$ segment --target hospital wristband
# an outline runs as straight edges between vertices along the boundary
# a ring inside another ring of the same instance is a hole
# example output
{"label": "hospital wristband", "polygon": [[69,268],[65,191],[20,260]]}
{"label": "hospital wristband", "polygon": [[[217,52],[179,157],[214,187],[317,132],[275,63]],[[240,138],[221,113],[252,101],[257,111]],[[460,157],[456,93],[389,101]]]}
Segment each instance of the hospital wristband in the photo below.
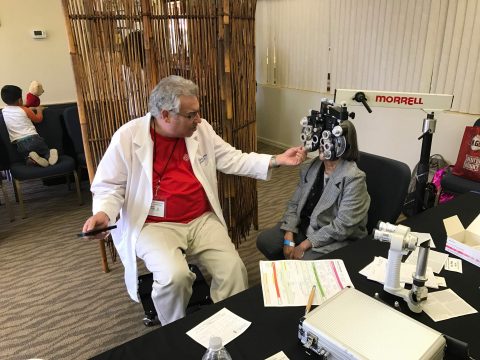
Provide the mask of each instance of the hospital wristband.
{"label": "hospital wristband", "polygon": [[286,246],[295,247],[295,243],[292,241],[285,239],[284,240],[284,245]]}

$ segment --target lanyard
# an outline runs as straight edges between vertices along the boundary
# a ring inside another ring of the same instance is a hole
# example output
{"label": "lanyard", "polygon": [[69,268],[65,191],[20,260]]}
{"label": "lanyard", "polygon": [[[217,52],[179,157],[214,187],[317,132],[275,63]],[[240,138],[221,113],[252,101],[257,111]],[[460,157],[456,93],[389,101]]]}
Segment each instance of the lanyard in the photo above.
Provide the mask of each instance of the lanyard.
{"label": "lanyard", "polygon": [[157,183],[155,189],[155,193],[154,197],[157,196],[158,191],[160,187],[160,183],[164,176],[168,165],[175,150],[178,142],[179,138],[176,139],[175,143],[171,152],[170,153],[166,163],[161,173],[158,173],[155,169],[156,155],[157,151],[156,144],[156,138],[155,123],[155,119],[154,121],[154,141],[153,166],[152,164],[153,171],[157,176],[158,178]]}

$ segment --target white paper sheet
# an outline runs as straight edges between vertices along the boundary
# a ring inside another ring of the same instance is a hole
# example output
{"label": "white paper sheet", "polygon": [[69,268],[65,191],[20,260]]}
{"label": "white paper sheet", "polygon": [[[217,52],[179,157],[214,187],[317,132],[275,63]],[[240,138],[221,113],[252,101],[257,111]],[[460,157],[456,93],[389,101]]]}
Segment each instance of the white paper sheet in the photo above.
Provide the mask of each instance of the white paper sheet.
{"label": "white paper sheet", "polygon": [[[430,250],[428,255],[428,259],[427,266],[431,268],[433,272],[438,274],[442,270],[444,265],[446,261],[450,256],[447,254],[432,250]],[[415,264],[416,266],[419,252],[418,246],[407,258],[404,263]]]}
{"label": "white paper sheet", "polygon": [[313,284],[316,288],[312,305],[318,305],[335,294],[346,286],[353,286],[343,261],[338,259],[326,260],[304,261],[292,260],[270,261],[260,261],[260,272],[264,303],[264,306],[306,306]]}
{"label": "white paper sheet", "polygon": [[[387,268],[388,260],[382,257],[375,257],[374,261],[365,268],[359,272],[368,278],[368,279],[384,284],[386,273]],[[400,270],[400,286],[404,286],[405,283],[412,284],[413,280],[412,275],[416,270],[416,265],[404,263],[402,263]],[[435,276],[431,268],[427,267],[426,276],[428,279],[425,285],[430,288],[439,289],[435,279]]]}
{"label": "white paper sheet", "polygon": [[289,359],[285,354],[283,351],[281,351],[265,359],[266,360],[289,360]]}
{"label": "white paper sheet", "polygon": [[461,259],[453,258],[449,257],[447,262],[445,264],[445,270],[452,271],[456,272],[463,273],[462,265],[462,261]]}
{"label": "white paper sheet", "polygon": [[374,265],[375,259],[377,257],[374,257],[374,258],[371,263],[370,263],[358,272],[362,275],[366,277],[368,277],[368,276],[372,270],[372,269]]}
{"label": "white paper sheet", "polygon": [[[382,257],[375,257],[373,261],[366,267],[359,272],[363,275],[369,279],[383,284],[385,280],[386,275],[387,259]],[[400,277],[400,286],[404,287],[404,283]]]}
{"label": "white paper sheet", "polygon": [[431,317],[435,322],[478,312],[449,288],[445,290],[429,293],[426,301],[423,306],[423,309],[427,315]]}
{"label": "white paper sheet", "polygon": [[446,281],[444,277],[436,276],[435,275],[435,279],[436,281],[438,286],[441,287],[447,287]]}
{"label": "white paper sheet", "polygon": [[210,337],[215,336],[221,337],[223,346],[227,344],[245,331],[250,326],[251,322],[247,321],[225,308],[223,308],[218,312],[205,320],[189,331],[186,334],[206,348],[208,349]]}
{"label": "white paper sheet", "polygon": [[425,241],[430,240],[430,248],[434,248],[436,247],[432,237],[430,233],[423,233],[410,231],[412,232],[410,233],[418,238],[418,244],[420,244],[424,242]]}

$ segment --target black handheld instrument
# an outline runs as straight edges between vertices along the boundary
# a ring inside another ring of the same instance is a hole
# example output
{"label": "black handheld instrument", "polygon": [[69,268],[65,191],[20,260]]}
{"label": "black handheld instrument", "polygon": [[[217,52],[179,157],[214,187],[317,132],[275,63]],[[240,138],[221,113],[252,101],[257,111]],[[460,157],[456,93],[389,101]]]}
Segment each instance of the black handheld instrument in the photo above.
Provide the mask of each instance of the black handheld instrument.
{"label": "black handheld instrument", "polygon": [[87,237],[99,234],[100,233],[104,232],[117,228],[116,224],[105,228],[94,229],[86,232],[83,232],[76,235],[79,237]]}

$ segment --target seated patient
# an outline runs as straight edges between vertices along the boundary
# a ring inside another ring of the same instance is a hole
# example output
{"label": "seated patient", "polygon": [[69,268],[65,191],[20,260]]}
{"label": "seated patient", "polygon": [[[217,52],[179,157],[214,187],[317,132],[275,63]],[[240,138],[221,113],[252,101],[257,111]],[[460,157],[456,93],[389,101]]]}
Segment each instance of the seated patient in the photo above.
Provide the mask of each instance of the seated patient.
{"label": "seated patient", "polygon": [[10,141],[17,146],[17,150],[25,159],[27,163],[44,167],[55,164],[58,159],[58,153],[56,149],[49,149],[43,138],[39,136],[32,122],[39,123],[43,120],[43,107],[37,107],[37,115],[30,108],[23,106],[22,91],[19,87],[12,85],[6,85],[1,90],[1,96],[2,100],[6,105],[2,111],[3,116],[9,135]]}
{"label": "seated patient", "polygon": [[366,226],[370,200],[366,185],[365,173],[358,168],[356,163],[359,153],[355,127],[348,119],[340,123],[346,142],[346,149],[340,157],[331,156],[330,160],[325,159],[324,150],[321,145],[319,149],[319,156],[309,163],[303,165],[300,174],[300,181],[292,197],[288,203],[286,211],[280,223],[275,226],[260,233],[257,239],[257,247],[269,260],[290,259],[300,259],[311,260],[319,258],[324,254],[347,245],[350,240],[360,239],[367,235]]}

